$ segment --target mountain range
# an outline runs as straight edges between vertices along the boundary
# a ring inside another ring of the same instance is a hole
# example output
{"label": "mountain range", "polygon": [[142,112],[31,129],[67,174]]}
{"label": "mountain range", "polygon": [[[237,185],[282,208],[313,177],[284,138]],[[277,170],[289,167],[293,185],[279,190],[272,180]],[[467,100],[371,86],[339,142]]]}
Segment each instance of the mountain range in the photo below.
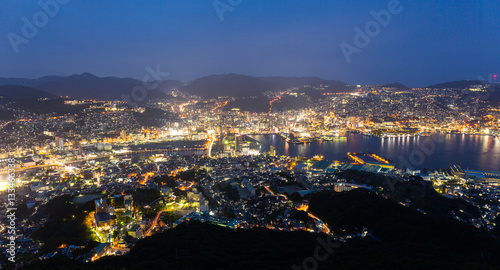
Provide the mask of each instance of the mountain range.
{"label": "mountain range", "polygon": [[460,81],[456,81],[443,83],[429,86],[426,88],[437,89],[443,89],[447,88],[452,89],[464,89],[472,87],[476,85],[483,85],[488,82],[477,80],[462,80]]}
{"label": "mountain range", "polygon": [[187,83],[181,90],[191,94],[206,97],[231,96],[238,97],[260,96],[262,92],[271,91],[276,91],[285,90],[293,88],[304,88],[309,86],[314,87],[324,87],[325,90],[335,92],[343,91],[353,88],[344,82],[333,80],[327,80],[315,77],[255,77],[237,74],[224,74],[222,75],[213,75],[199,78]]}
{"label": "mountain range", "polygon": [[47,98],[49,99],[54,98],[57,96],[35,88],[23,86],[13,85],[0,85],[0,96],[7,100],[20,99],[32,99]]}
{"label": "mountain range", "polygon": [[[11,85],[29,87],[35,88],[46,92],[56,96],[83,99],[114,100],[123,100],[122,95],[127,95],[132,96],[133,88],[144,85],[141,81],[130,78],[104,77],[101,78],[89,73],[78,74],[65,77],[59,76],[47,76],[36,79],[10,78],[0,78],[0,85]],[[148,98],[168,98],[168,95],[155,88],[146,92]],[[142,97],[143,93],[137,91],[136,96]],[[170,81],[163,81],[162,85],[169,85]],[[170,85],[176,85],[176,80]]]}
{"label": "mountain range", "polygon": [[[188,82],[183,82],[176,80],[167,80],[145,83],[139,80],[131,78],[105,77],[99,77],[89,73],[83,73],[78,75],[64,76],[47,76],[36,79],[16,78],[0,78],[0,96],[30,96],[34,95],[40,98],[63,97],[83,99],[112,100],[126,100],[125,96],[135,102],[153,99],[162,98],[172,98],[171,93],[176,90],[209,99],[226,96],[230,96],[239,98],[260,97],[267,91],[278,91],[292,89],[309,92],[311,97],[321,97],[324,92],[334,93],[351,91],[357,88],[344,82],[336,80],[329,80],[316,77],[257,77],[231,73],[227,74],[212,75],[198,78]],[[456,88],[463,89],[485,82],[474,80],[476,81],[458,81],[429,86],[426,88]],[[405,90],[410,88],[397,82],[378,86],[393,88],[397,90]],[[135,101],[133,97],[137,97]]]}
{"label": "mountain range", "polygon": [[[285,90],[293,88],[320,88],[325,91],[335,92],[346,91],[355,88],[343,82],[334,80],[327,80],[315,77],[257,77],[235,74],[222,74],[203,77],[187,82],[183,82],[175,80],[166,80],[156,83],[150,82],[151,88],[146,91],[147,98],[168,98],[170,93],[175,90],[207,98],[214,98],[222,96],[246,97],[253,96],[260,96],[263,92]],[[134,90],[134,88],[145,89],[142,81],[133,78],[99,77],[89,73],[67,76],[47,76],[36,79],[14,78],[0,78],[0,86],[8,85],[35,88],[56,96],[84,99],[115,100],[123,100],[122,95],[134,96],[132,92],[136,91],[135,95],[140,97],[144,92]]]}

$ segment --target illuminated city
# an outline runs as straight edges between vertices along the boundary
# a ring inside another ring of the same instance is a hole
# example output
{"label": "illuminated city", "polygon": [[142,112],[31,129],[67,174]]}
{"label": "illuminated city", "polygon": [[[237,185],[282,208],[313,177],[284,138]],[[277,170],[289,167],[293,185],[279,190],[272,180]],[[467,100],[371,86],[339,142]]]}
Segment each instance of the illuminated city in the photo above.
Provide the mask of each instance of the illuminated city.
{"label": "illuminated city", "polygon": [[[424,62],[397,49],[384,59],[372,58],[381,43],[405,37],[402,18],[421,19],[410,14],[419,4],[393,0],[376,7],[364,0],[370,20],[361,30],[344,17],[342,37],[320,38],[309,33],[318,26],[317,35],[326,35],[317,20],[332,20],[333,6],[355,15],[348,7],[363,8],[357,4],[310,3],[319,14],[312,16],[304,3],[295,2],[285,9],[304,12],[305,26],[299,27],[272,2],[267,9],[249,1],[215,1],[203,9],[187,3],[156,4],[158,8],[173,8],[166,16],[150,8],[151,18],[139,11],[143,6],[117,4],[125,15],[159,20],[171,29],[174,40],[165,41],[165,32],[139,41],[122,37],[124,31],[159,31],[157,23],[120,26],[124,19],[111,14],[104,20],[118,23],[113,31],[107,28],[84,41],[62,29],[68,37],[68,47],[49,48],[45,39],[58,37],[52,32],[73,19],[69,16],[85,17],[90,8],[66,1],[40,1],[38,14],[20,20],[26,25],[6,31],[11,69],[0,67],[0,214],[0,269],[498,269],[500,245],[500,83],[497,74],[498,51],[480,61],[458,59],[450,60],[450,69],[462,71],[456,75],[434,69],[413,75],[402,69],[414,71]],[[432,14],[443,23],[453,21],[453,15],[467,9],[482,11],[480,4],[463,3],[463,7],[440,3],[452,11],[444,16]],[[327,56],[316,56],[332,39],[338,44],[334,63],[313,67]],[[195,24],[177,25],[172,12],[190,6]],[[268,30],[247,17],[256,8],[265,24],[273,25],[275,18],[266,13],[272,10],[282,22]],[[227,41],[250,53],[242,56],[239,51],[203,48],[204,40],[214,48]],[[472,58],[473,43],[455,50],[447,58]],[[71,65],[54,56],[48,60],[40,55],[53,50],[61,50],[61,57],[71,51]],[[163,71],[161,52],[169,56],[178,67]],[[45,66],[30,69],[24,59],[29,53]],[[129,76],[127,61],[141,66],[141,73]],[[9,4],[15,14],[30,11],[19,4]],[[86,42],[95,60],[89,60],[80,42]],[[189,36],[192,28],[205,39],[192,41]],[[483,16],[492,23],[496,18],[490,9]],[[432,38],[430,33],[417,31],[418,39]],[[70,25],[79,34],[89,35],[86,29]],[[388,37],[393,26],[402,37]],[[366,62],[372,70],[363,77],[366,68],[357,67]],[[440,43],[460,40],[440,36]],[[330,64],[338,73],[323,73]],[[246,31],[230,29],[231,21]],[[131,41],[122,49],[107,49]],[[252,60],[271,66],[261,69]],[[295,38],[283,28],[304,36]],[[429,51],[425,62],[439,52]],[[102,37],[104,46],[91,43]],[[207,29],[215,25],[228,32]],[[244,22],[252,22],[252,28],[240,26]],[[261,40],[263,44],[250,42],[251,37]],[[143,58],[156,64],[142,65]],[[323,78],[345,78],[347,82]],[[411,42],[396,41],[399,47]],[[478,72],[465,73],[474,66]],[[269,52],[257,46],[270,46]],[[222,56],[216,62],[211,54]],[[215,64],[205,67],[203,60]],[[431,62],[440,67],[441,60]],[[490,3],[499,11],[497,2]],[[365,38],[366,46],[358,45]],[[409,83],[389,83],[398,80]]]}

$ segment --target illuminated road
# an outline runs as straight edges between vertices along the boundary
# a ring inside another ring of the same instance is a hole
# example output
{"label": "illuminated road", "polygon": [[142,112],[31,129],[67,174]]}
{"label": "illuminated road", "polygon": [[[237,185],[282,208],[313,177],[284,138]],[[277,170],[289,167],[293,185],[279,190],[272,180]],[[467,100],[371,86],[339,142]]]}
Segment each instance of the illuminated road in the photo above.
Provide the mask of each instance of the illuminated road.
{"label": "illuminated road", "polygon": [[329,228],[326,224],[327,223],[325,223],[317,217],[311,213],[309,212],[307,212],[308,216],[315,219],[316,220],[322,223],[323,228],[323,232],[327,234],[330,234],[331,230]]}
{"label": "illuminated road", "polygon": [[282,194],[276,194],[270,190],[270,188],[266,186],[264,186],[266,190],[268,190],[272,195],[277,197],[281,196],[285,198],[285,200],[289,201],[288,200],[288,199],[286,195]]}
{"label": "illuminated road", "polygon": [[216,140],[216,136],[214,135],[213,135],[211,140],[208,146],[208,157],[212,158],[210,157],[212,157],[212,149],[214,144]]}
{"label": "illuminated road", "polygon": [[270,107],[268,113],[270,114],[272,111],[274,101],[275,102],[281,99],[281,96],[277,96],[277,97],[269,102]]}
{"label": "illuminated road", "polygon": [[308,211],[309,207],[308,205],[304,205],[301,207],[297,208],[297,210],[303,211],[307,213],[309,217],[310,217],[316,220],[317,221],[321,222],[323,227],[323,232],[330,235],[331,231],[327,224],[320,219],[316,216]]}
{"label": "illuminated road", "polygon": [[0,129],[3,128],[9,124],[13,122],[11,121],[9,121],[7,122],[0,127]]}
{"label": "illuminated road", "polygon": [[144,235],[146,236],[150,236],[153,229],[157,226],[158,220],[160,216],[162,213],[168,211],[166,210],[161,210],[157,215],[154,221],[151,225],[151,226],[148,230]]}
{"label": "illuminated road", "polygon": [[225,107],[228,103],[228,101],[223,101],[225,102],[217,103],[216,102],[216,107],[213,108],[212,111],[216,111],[217,109]]}

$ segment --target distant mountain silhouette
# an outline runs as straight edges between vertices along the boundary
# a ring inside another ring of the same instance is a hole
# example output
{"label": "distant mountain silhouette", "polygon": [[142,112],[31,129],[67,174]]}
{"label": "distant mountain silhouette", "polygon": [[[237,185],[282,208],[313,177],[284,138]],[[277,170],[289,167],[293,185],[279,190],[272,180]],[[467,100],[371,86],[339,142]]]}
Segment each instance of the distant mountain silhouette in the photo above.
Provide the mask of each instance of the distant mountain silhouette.
{"label": "distant mountain silhouette", "polygon": [[0,85],[11,85],[24,86],[36,88],[40,85],[44,83],[49,82],[57,81],[65,77],[57,76],[45,76],[36,79],[16,78],[0,78]]}
{"label": "distant mountain silhouette", "polygon": [[445,88],[450,89],[466,89],[473,88],[473,86],[478,85],[489,86],[486,88],[487,92],[471,92],[467,95],[474,97],[476,97],[482,100],[494,105],[496,104],[500,105],[500,83],[490,83],[486,81],[476,80],[463,80],[461,81],[456,81],[438,84],[426,87],[433,89],[441,89]]}
{"label": "distant mountain silhouette", "polygon": [[222,74],[218,75],[213,75],[199,78],[188,83],[182,89],[183,91],[200,96],[212,98],[222,96],[245,97],[258,96],[267,91],[273,91],[286,90],[292,88],[303,88],[307,85],[316,87],[327,86],[336,91],[340,91],[346,88],[347,84],[339,81],[327,80],[315,77],[256,77],[237,74]]}
{"label": "distant mountain silhouette", "polygon": [[206,97],[231,96],[239,97],[248,96],[256,96],[263,92],[270,90],[278,90],[279,86],[271,83],[267,83],[259,78],[248,76],[233,74],[228,74],[226,75],[212,75],[196,79],[188,83],[183,87],[183,91],[196,95]]}
{"label": "distant mountain silhouette", "polygon": [[[148,98],[166,98],[165,94],[169,94],[173,91],[177,90],[207,98],[212,98],[222,96],[244,97],[261,96],[262,92],[285,90],[293,88],[335,92],[350,90],[354,88],[343,82],[334,80],[327,80],[315,77],[256,77],[237,74],[222,74],[202,77],[186,83],[175,80],[168,80],[162,81],[152,90],[147,91]],[[58,96],[73,98],[108,100],[121,100],[123,94],[130,95],[134,87],[142,86],[143,82],[134,78],[98,77],[89,73],[67,76],[47,76],[36,79],[14,78],[0,78],[0,85],[13,85],[37,88]],[[138,91],[135,95],[141,95]]]}
{"label": "distant mountain silhouette", "polygon": [[[223,96],[243,97],[260,96],[263,92],[285,90],[295,88],[308,91],[313,90],[319,92],[338,92],[354,90],[353,86],[338,80],[328,80],[316,77],[284,77],[280,76],[257,77],[231,73],[206,76],[185,83],[177,80],[163,80],[152,90],[147,90],[148,98],[165,98],[165,94],[169,94],[176,90],[208,98]],[[66,96],[73,98],[111,100],[121,100],[121,94],[131,95],[133,87],[144,85],[142,81],[131,78],[105,77],[98,77],[90,73],[83,73],[78,75],[64,76],[46,76],[35,79],[17,78],[0,78],[0,85],[24,86],[39,89],[58,96]],[[464,80],[443,83],[427,86],[427,88],[444,88],[467,89],[474,85],[488,85],[488,82],[477,80]],[[398,82],[380,85],[384,87],[389,87],[398,90],[405,90],[410,88]],[[493,85],[498,88],[498,83]]]}
{"label": "distant mountain silhouette", "polygon": [[[338,80],[328,80],[316,77],[285,77],[279,76],[257,77],[231,73],[206,76],[187,82],[183,82],[176,80],[165,80],[156,85],[152,82],[153,89],[146,92],[148,99],[165,98],[172,98],[171,93],[176,90],[206,98],[214,98],[223,96],[242,97],[262,96],[263,92],[286,90],[296,88],[307,93],[310,98],[321,98],[324,92],[336,93],[352,91],[355,87]],[[98,77],[88,72],[76,75],[66,76],[47,76],[36,79],[16,78],[0,78],[0,85],[22,86],[36,88],[57,96],[85,99],[112,100],[122,100],[122,95],[131,96],[134,88],[143,85],[142,81],[131,78],[105,77]],[[488,84],[487,82],[475,80],[448,82],[429,86],[426,88],[445,88],[466,89],[479,84]],[[398,90],[405,90],[410,88],[398,82],[385,84],[380,86],[394,88]],[[137,97],[143,93],[136,92]],[[494,87],[499,87],[496,83]]]}
{"label": "distant mountain silhouette", "polygon": [[[7,84],[28,86],[37,88],[58,96],[83,99],[112,100],[123,100],[122,95],[132,96],[132,92],[135,87],[144,86],[142,81],[130,78],[106,77],[98,77],[89,73],[78,74],[65,77],[57,76],[48,76],[35,79],[5,78],[0,78],[0,84]],[[171,97],[160,90],[168,89],[183,85],[183,83],[178,81],[162,81],[154,90],[146,90],[146,99],[165,98]],[[141,98],[144,92],[137,91],[135,95]],[[153,81],[150,86],[154,86]],[[133,98],[129,98],[133,101]]]}
{"label": "distant mountain silhouette", "polygon": [[284,111],[293,109],[298,110],[306,108],[311,105],[311,104],[306,96],[292,97],[294,96],[284,96],[279,100],[273,103],[272,109],[270,106],[270,99],[266,97],[263,96],[255,98],[246,98],[248,97],[239,98],[234,101],[229,102],[224,108],[225,112],[234,109],[238,109],[242,111],[246,111],[259,113],[268,112],[271,108],[273,112],[277,111]]}
{"label": "distant mountain silhouette", "polygon": [[[89,73],[82,73],[84,74],[70,76],[54,81],[44,83],[38,86],[41,89],[59,96],[67,96],[71,98],[93,99],[106,100],[123,100],[122,95],[132,96],[133,89],[136,87],[140,87],[143,85],[142,81],[130,78],[105,77],[101,78]],[[138,91],[134,94],[139,97],[146,93],[146,99],[162,98],[166,98],[169,96],[158,90],[154,89],[143,92]]]}
{"label": "distant mountain silhouette", "polygon": [[429,86],[426,88],[439,89],[449,88],[452,89],[465,89],[469,88],[474,85],[488,85],[489,83],[484,81],[476,80],[463,80],[461,81],[456,81],[443,83]]}
{"label": "distant mountain silhouette", "polygon": [[331,92],[340,92],[353,90],[355,87],[341,81],[335,80],[328,80],[316,77],[282,77],[277,76],[273,77],[263,77],[262,79],[268,82],[279,84],[282,89],[293,88],[305,89],[309,89],[313,88],[317,90],[321,90]]}
{"label": "distant mountain silhouette", "polygon": [[263,77],[262,79],[266,81],[275,83],[283,85],[293,85],[297,87],[300,87],[304,85],[311,85],[318,86],[322,84],[322,85],[327,86],[325,85],[334,86],[342,86],[348,85],[345,83],[340,81],[334,80],[326,80],[321,78],[315,77],[290,77],[275,76],[271,77]]}
{"label": "distant mountain silhouette", "polygon": [[10,100],[16,99],[30,99],[51,98],[55,98],[55,96],[44,91],[30,87],[14,85],[0,85],[0,97]]}
{"label": "distant mountain silhouette", "polygon": [[91,105],[88,104],[72,105],[65,104],[66,99],[60,98],[56,98],[47,100],[23,99],[19,99],[9,106],[14,108],[41,114],[50,113],[54,113],[57,115],[73,114],[77,114],[82,112]]}
{"label": "distant mountain silhouette", "polygon": [[397,90],[406,90],[410,88],[398,82],[394,82],[396,83],[385,84],[381,86],[387,88],[395,88]]}

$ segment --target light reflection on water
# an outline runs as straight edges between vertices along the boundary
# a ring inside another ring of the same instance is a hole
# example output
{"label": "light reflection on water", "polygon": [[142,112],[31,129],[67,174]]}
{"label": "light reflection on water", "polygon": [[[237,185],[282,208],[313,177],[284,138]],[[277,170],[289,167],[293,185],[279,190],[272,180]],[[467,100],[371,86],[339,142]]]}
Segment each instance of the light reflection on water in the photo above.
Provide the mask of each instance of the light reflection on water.
{"label": "light reflection on water", "polygon": [[[458,164],[465,168],[489,171],[500,170],[500,139],[489,136],[473,135],[451,134],[435,134],[431,137],[413,137],[387,138],[369,137],[358,134],[350,134],[346,141],[333,141],[317,143],[297,144],[288,144],[279,135],[252,135],[252,137],[260,141],[264,144],[263,149],[267,151],[270,145],[274,145],[278,155],[299,156],[312,157],[316,155],[322,155],[329,160],[343,160],[347,152],[372,152],[393,160],[397,166],[402,157],[408,161],[410,154],[414,151],[421,151],[425,146],[430,144],[435,146],[433,151],[426,155],[421,165],[414,167],[419,168],[447,168],[451,165]],[[445,141],[440,144],[439,141]]]}

